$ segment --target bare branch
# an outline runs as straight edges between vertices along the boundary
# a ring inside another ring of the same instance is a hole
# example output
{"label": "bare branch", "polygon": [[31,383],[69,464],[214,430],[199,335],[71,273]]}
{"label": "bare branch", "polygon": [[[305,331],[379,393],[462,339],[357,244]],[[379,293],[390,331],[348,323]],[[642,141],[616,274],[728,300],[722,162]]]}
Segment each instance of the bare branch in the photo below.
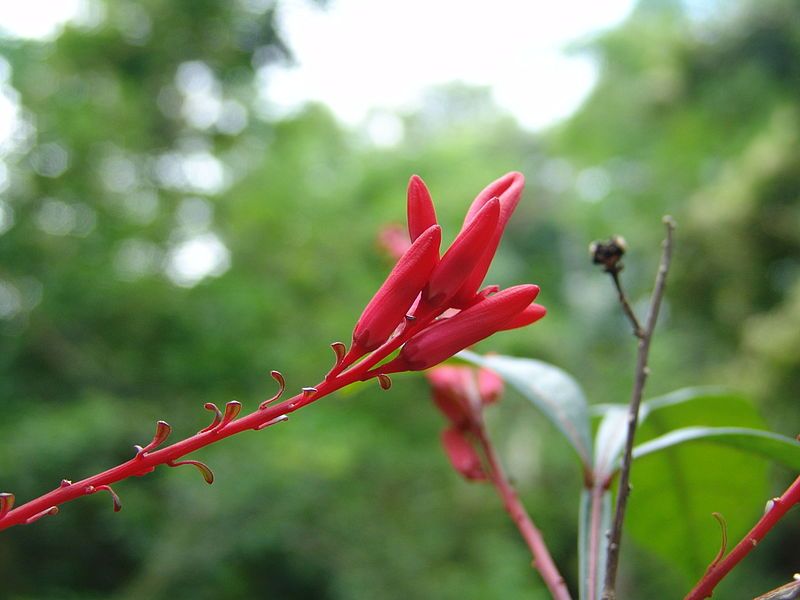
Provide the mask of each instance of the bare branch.
{"label": "bare branch", "polygon": [[[616,582],[623,523],[630,490],[630,473],[632,461],[632,453],[640,406],[649,370],[648,363],[650,347],[666,285],[666,281],[671,262],[675,221],[667,215],[663,220],[666,227],[666,236],[662,244],[662,254],[651,298],[646,324],[639,337],[634,387],[629,407],[628,424],[625,451],[622,459],[619,488],[616,501],[614,517],[608,543],[608,555],[602,600],[616,600]],[[638,325],[634,319],[634,329]]]}

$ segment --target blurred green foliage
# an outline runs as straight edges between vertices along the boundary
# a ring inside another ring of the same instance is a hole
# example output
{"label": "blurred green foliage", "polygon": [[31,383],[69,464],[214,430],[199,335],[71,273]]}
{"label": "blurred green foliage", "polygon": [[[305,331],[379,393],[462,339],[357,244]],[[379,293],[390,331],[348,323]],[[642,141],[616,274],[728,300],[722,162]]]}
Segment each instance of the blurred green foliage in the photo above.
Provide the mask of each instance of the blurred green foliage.
{"label": "blurred green foliage", "polygon": [[[626,23],[587,45],[602,67],[597,89],[573,118],[544,135],[529,135],[492,104],[490,91],[454,85],[432,91],[419,111],[401,116],[405,135],[395,147],[376,147],[362,133],[345,129],[320,105],[278,121],[259,109],[258,88],[273,66],[290,60],[271,9],[244,2],[146,0],[105,3],[105,19],[93,27],[70,27],[52,43],[0,40],[27,123],[3,158],[7,175],[0,246],[0,486],[21,501],[129,458],[132,444],[146,442],[160,417],[185,436],[206,425],[202,402],[238,399],[251,408],[274,391],[269,369],[281,369],[293,389],[316,382],[332,363],[329,341],[348,340],[354,320],[389,268],[374,239],[380,226],[403,218],[405,181],[415,171],[425,178],[434,195],[447,240],[453,238],[468,202],[485,184],[508,170],[522,170],[530,183],[489,276],[496,284],[538,282],[550,316],[529,330],[504,333],[479,347],[550,361],[575,374],[594,402],[626,401],[630,387],[634,346],[608,280],[590,266],[586,248],[591,239],[622,233],[631,249],[623,277],[638,308],[651,286],[665,211],[679,220],[678,241],[665,318],[653,348],[651,394],[698,383],[726,383],[750,393],[773,429],[791,436],[800,431],[800,162],[800,7],[791,0],[720,2],[709,17],[686,11],[678,1],[644,0]],[[0,535],[0,596],[11,598],[462,598],[545,598],[524,548],[490,488],[461,482],[437,445],[441,423],[420,377],[398,377],[389,394],[367,385],[322,401],[269,431],[244,435],[198,453],[218,474],[210,489],[192,469],[165,470],[116,486],[125,509],[116,516],[102,493],[67,505],[58,516]],[[564,572],[576,573],[575,538],[580,476],[565,442],[519,399],[511,395],[491,416],[499,448]],[[626,597],[677,597],[691,582],[680,570],[687,557],[641,551],[630,538],[623,554]],[[787,521],[720,593],[743,583],[755,594],[775,586],[795,571],[800,527]],[[728,490],[715,454],[693,452],[691,460],[706,465],[721,493],[737,494],[735,471]],[[201,278],[183,263],[192,248],[207,256],[211,275]],[[737,523],[754,520],[763,507],[735,505]],[[717,523],[699,516],[703,536],[716,539]],[[683,521],[664,507],[664,528]],[[772,494],[791,474],[776,470]],[[634,490],[631,511],[656,510],[637,504]]]}

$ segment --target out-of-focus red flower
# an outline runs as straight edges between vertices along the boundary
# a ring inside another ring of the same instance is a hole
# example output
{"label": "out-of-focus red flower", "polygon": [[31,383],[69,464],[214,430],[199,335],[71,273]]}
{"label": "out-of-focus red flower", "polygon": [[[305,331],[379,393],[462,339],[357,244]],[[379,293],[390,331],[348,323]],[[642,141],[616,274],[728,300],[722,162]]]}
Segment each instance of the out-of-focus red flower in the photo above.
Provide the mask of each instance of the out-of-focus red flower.
{"label": "out-of-focus red flower", "polygon": [[412,244],[404,227],[398,224],[390,224],[381,228],[378,235],[378,244],[393,259],[398,260],[408,249]]}
{"label": "out-of-focus red flower", "polygon": [[469,480],[483,480],[487,478],[480,459],[480,449],[474,434],[482,429],[482,411],[484,406],[496,402],[503,393],[503,381],[494,373],[486,369],[477,369],[467,366],[453,366],[445,365],[429,370],[426,375],[432,389],[434,402],[448,420],[449,425],[442,434],[443,446],[454,468]]}
{"label": "out-of-focus red flower", "polygon": [[435,404],[454,426],[461,428],[470,428],[473,422],[480,420],[483,407],[498,401],[504,390],[503,380],[495,372],[484,368],[478,369],[468,366],[444,365],[433,368],[425,373],[431,388]]}
{"label": "out-of-focus red flower", "polygon": [[485,405],[492,404],[498,401],[502,395],[504,390],[504,384],[502,379],[493,371],[489,369],[484,368],[478,370],[477,378],[478,384],[478,391],[483,404]]}
{"label": "out-of-focus red flower", "polygon": [[454,469],[467,479],[473,481],[486,481],[488,478],[483,468],[479,454],[470,442],[466,437],[466,432],[453,427],[444,430],[441,437],[443,446],[448,457]]}

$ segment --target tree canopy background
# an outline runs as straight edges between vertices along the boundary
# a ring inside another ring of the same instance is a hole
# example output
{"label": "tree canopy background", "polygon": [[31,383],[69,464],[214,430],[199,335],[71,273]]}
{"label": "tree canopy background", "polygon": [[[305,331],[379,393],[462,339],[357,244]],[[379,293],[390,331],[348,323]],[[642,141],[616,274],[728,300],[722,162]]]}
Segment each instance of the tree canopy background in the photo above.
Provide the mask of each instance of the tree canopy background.
{"label": "tree canopy background", "polygon": [[[599,84],[581,109],[566,122],[540,135],[525,132],[493,103],[491,91],[454,84],[432,90],[420,110],[402,116],[404,138],[392,147],[375,147],[363,133],[345,128],[320,104],[279,120],[257,111],[257,73],[292,57],[275,26],[275,10],[209,0],[105,2],[105,19],[91,27],[70,26],[51,43],[0,39],[4,93],[17,93],[25,112],[13,146],[3,150],[0,189],[0,487],[23,501],[54,488],[62,478],[79,479],[129,458],[132,444],[149,440],[155,419],[164,419],[185,436],[207,424],[202,404],[238,399],[251,408],[275,391],[268,371],[280,369],[293,389],[316,382],[331,365],[330,341],[348,341],[354,321],[390,266],[375,240],[383,224],[402,221],[407,177],[419,173],[432,190],[447,239],[453,239],[468,202],[485,184],[509,170],[524,171],[529,184],[488,279],[503,284],[539,283],[549,316],[532,328],[496,336],[478,349],[541,358],[574,373],[595,402],[627,402],[635,347],[608,280],[591,266],[586,249],[590,240],[622,233],[631,248],[623,277],[635,302],[644,301],[652,281],[665,212],[674,215],[680,227],[665,319],[655,340],[650,395],[689,385],[722,383],[747,392],[771,429],[794,437],[800,430],[800,77],[800,5],[790,0],[718,2],[715,13],[699,16],[675,0],[643,0],[625,24],[575,50],[593,53],[602,66]],[[437,440],[442,425],[421,376],[403,376],[387,394],[371,384],[340,393],[294,415],[289,424],[235,438],[198,453],[218,474],[210,489],[193,471],[159,469],[148,477],[116,485],[125,509],[116,515],[101,493],[66,506],[59,515],[0,535],[0,596],[10,598],[515,598],[546,597],[523,546],[490,487],[465,484],[451,470]],[[491,427],[527,504],[566,574],[576,573],[575,519],[580,478],[563,443],[520,398],[510,394],[493,412]],[[625,587],[640,597],[678,597],[700,575],[713,550],[687,571],[685,557],[662,552],[631,535],[623,553]],[[800,524],[789,518],[722,588],[747,596],[775,587],[796,571]],[[734,484],[739,472],[724,472],[709,458],[706,485]],[[753,490],[763,503],[795,474],[775,469],[768,488]],[[185,255],[199,249],[209,260],[204,274],[186,268]],[[711,517],[695,538],[714,549],[719,534]],[[741,502],[739,519],[753,523],[764,505]],[[665,531],[681,522],[682,514],[662,514]]]}

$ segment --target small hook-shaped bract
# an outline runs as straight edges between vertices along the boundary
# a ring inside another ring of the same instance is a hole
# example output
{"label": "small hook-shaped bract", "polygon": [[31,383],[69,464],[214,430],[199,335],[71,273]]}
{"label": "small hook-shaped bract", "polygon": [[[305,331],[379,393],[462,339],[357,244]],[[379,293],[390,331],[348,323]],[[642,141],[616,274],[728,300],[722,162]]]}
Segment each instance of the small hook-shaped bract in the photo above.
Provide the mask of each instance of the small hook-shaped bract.
{"label": "small hook-shaped bract", "polygon": [[2,519],[13,507],[15,500],[15,495],[12,493],[2,492],[0,495],[0,519]]}
{"label": "small hook-shaped bract", "polygon": [[158,447],[168,438],[171,433],[172,429],[170,425],[164,421],[159,420],[156,427],[156,431],[150,443],[142,448],[137,446],[137,457],[143,457],[148,452]]}
{"label": "small hook-shaped bract", "polygon": [[336,359],[334,364],[330,371],[326,374],[325,379],[329,380],[339,375],[350,363],[345,363],[345,359],[347,358],[346,344],[337,341],[332,343],[330,345],[334,352]]}
{"label": "small hook-shaped bract", "polygon": [[96,486],[88,485],[84,490],[86,494],[93,494],[100,491],[106,491],[111,495],[113,503],[113,508],[114,512],[119,512],[122,508],[121,502],[119,496],[113,490],[110,486],[104,484]]}
{"label": "small hook-shaped bract", "polygon": [[336,357],[336,361],[334,365],[334,368],[339,366],[343,360],[346,354],[346,347],[344,343],[338,341],[331,343],[331,347],[334,352]]}
{"label": "small hook-shaped bract", "polygon": [[723,515],[718,512],[712,512],[712,516],[716,519],[720,526],[721,530],[721,539],[720,548],[716,556],[707,568],[706,573],[710,572],[722,559],[725,555],[727,548],[727,524]]}
{"label": "small hook-shaped bract", "polygon": [[184,465],[191,465],[197,468],[201,473],[205,481],[210,485],[214,483],[214,475],[212,469],[202,462],[195,460],[185,460],[181,461],[170,461],[166,464],[171,467],[176,467]]}
{"label": "small hook-shaped bract", "polygon": [[46,516],[50,515],[54,515],[58,514],[59,510],[57,506],[53,506],[32,516],[25,520],[23,524],[31,524]]}
{"label": "small hook-shaped bract", "polygon": [[259,425],[254,428],[255,431],[260,431],[272,425],[282,422],[288,421],[289,416],[284,414],[277,417]]}
{"label": "small hook-shaped bract", "polygon": [[377,374],[377,378],[381,388],[384,390],[388,390],[392,387],[392,382],[391,378],[387,375],[383,374]]}
{"label": "small hook-shaped bract", "polygon": [[221,429],[227,425],[234,420],[241,410],[242,406],[240,402],[236,401],[231,401],[226,403],[225,410],[222,419],[215,429],[217,430]]}
{"label": "small hook-shaped bract", "polygon": [[219,408],[214,403],[208,402],[204,404],[204,409],[214,412],[214,417],[211,423],[207,426],[199,431],[198,433],[204,433],[209,431],[217,427],[221,421],[223,416]]}
{"label": "small hook-shaped bract", "polygon": [[303,387],[302,390],[303,395],[303,399],[305,399],[309,398],[318,391],[316,387]]}
{"label": "small hook-shaped bract", "polygon": [[286,386],[284,377],[280,372],[276,370],[272,370],[270,374],[279,384],[279,388],[277,392],[274,396],[267,400],[263,402],[259,405],[259,410],[263,410],[271,403],[279,399],[282,395],[284,391]]}

